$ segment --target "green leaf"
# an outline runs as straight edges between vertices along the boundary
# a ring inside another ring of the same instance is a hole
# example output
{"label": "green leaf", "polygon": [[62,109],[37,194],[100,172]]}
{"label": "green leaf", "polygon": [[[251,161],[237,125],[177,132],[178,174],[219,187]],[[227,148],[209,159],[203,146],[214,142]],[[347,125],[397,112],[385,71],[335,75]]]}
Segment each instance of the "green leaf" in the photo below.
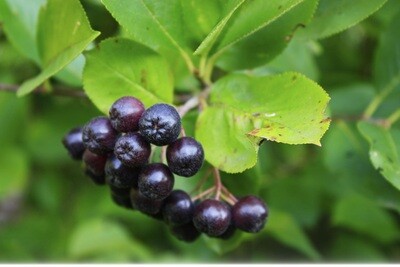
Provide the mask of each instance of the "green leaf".
{"label": "green leaf", "polygon": [[329,98],[328,94],[318,85],[304,76],[297,73],[288,72],[280,75],[264,76],[259,77],[240,74],[232,74],[218,81],[214,86],[211,95],[211,102],[215,105],[219,105],[226,109],[230,109],[235,110],[248,118],[253,120],[255,126],[253,130],[248,133],[249,135],[274,141],[291,144],[313,144],[320,145],[320,139],[329,126],[329,121],[324,114]]}
{"label": "green leaf", "polygon": [[0,177],[3,177],[0,180],[0,200],[7,197],[17,193],[22,193],[26,186],[28,181],[29,169],[28,160],[25,153],[17,148],[10,146],[6,147],[3,147],[2,152],[0,156],[0,165],[2,166],[0,169]]}
{"label": "green leaf", "polygon": [[376,51],[376,54],[373,71],[376,89],[381,90],[394,91],[392,90],[400,91],[400,41],[398,37],[399,33],[400,21],[400,12],[397,13],[381,36],[379,41],[379,45]]}
{"label": "green leaf", "polygon": [[311,23],[307,26],[301,34],[303,36],[312,39],[323,38],[341,32],[358,23],[366,18],[383,6],[383,4],[388,0],[354,0],[350,1],[346,0],[321,0],[314,18]]}
{"label": "green leaf", "polygon": [[107,114],[110,107],[115,100],[123,96],[132,95],[140,99],[147,107],[158,102],[164,102],[171,103],[173,95],[173,82],[172,75],[166,62],[163,57],[147,47],[128,39],[116,38],[103,41],[98,48],[86,53],[87,62],[84,69],[83,79],[85,92],[97,107],[103,112]]}
{"label": "green leaf", "polygon": [[252,73],[259,75],[264,75],[272,73],[280,73],[289,71],[293,71],[298,72],[313,80],[318,80],[320,75],[315,56],[315,53],[312,48],[314,44],[311,42],[307,42],[301,41],[294,37],[282,53],[280,54],[266,65],[252,70]]}
{"label": "green leaf", "polygon": [[187,51],[186,34],[184,28],[185,25],[182,18],[182,8],[179,0],[162,1],[146,0],[102,0],[102,1],[111,14],[121,25],[127,29],[135,41],[145,44],[171,60],[176,54],[181,55],[184,60],[190,64],[191,59]]}
{"label": "green leaf", "polygon": [[241,172],[254,166],[257,160],[257,146],[253,145],[249,138],[244,134],[252,130],[252,124],[247,118],[233,111],[227,110],[222,107],[208,107],[199,116],[196,126],[196,137],[203,146],[206,160],[216,167],[226,172],[233,173]]}
{"label": "green leaf", "polygon": [[202,238],[205,244],[213,251],[219,255],[223,255],[224,254],[232,251],[239,247],[242,242],[244,239],[242,238],[242,234],[238,229],[233,236],[227,240],[220,239],[206,236],[207,235],[203,235]]}
{"label": "green leaf", "polygon": [[67,1],[61,0],[48,0],[48,3],[41,10],[39,16],[37,35],[37,45],[42,67],[42,72],[37,76],[23,83],[18,91],[18,95],[22,96],[29,93],[46,80],[59,71],[73,60],[85,49],[87,45],[99,35],[99,32],[93,31],[90,27],[88,20],[80,3],[76,0]]}
{"label": "green leaf", "polygon": [[33,60],[39,64],[39,55],[36,43],[36,29],[38,16],[40,7],[45,3],[45,0],[32,0],[28,1],[22,0],[0,0],[0,16],[3,23],[5,33],[10,41],[18,50],[21,54]]}
{"label": "green leaf", "polygon": [[237,9],[247,0],[234,0],[232,1],[227,1],[228,3],[225,8],[225,13],[221,18],[217,25],[213,28],[194,53],[194,55],[207,55],[211,49],[218,39],[222,32],[226,26],[229,20]]}
{"label": "green leaf", "polygon": [[365,236],[368,236],[381,243],[386,244],[394,242],[400,238],[399,230],[394,219],[386,211],[381,208],[373,201],[367,198],[354,194],[350,194],[350,195],[339,200],[335,206],[332,219],[334,225],[341,226],[355,231]]}
{"label": "green leaf", "polygon": [[55,78],[60,80],[67,84],[68,84],[75,87],[81,87],[82,85],[82,78],[83,70],[85,63],[85,57],[81,54],[76,58],[59,72],[55,76]]}
{"label": "green leaf", "polygon": [[72,259],[80,259],[102,257],[106,255],[111,255],[115,253],[128,255],[138,260],[151,260],[151,255],[145,246],[131,237],[130,237],[128,232],[118,224],[111,221],[105,221],[102,219],[92,219],[92,220],[84,222],[75,229],[72,235],[69,246],[69,254]]}
{"label": "green leaf", "polygon": [[385,254],[377,244],[373,242],[362,236],[357,236],[340,233],[335,235],[333,243],[329,249],[327,261],[337,261],[349,263],[349,262],[353,262],[357,264],[363,263],[370,264],[374,262],[378,263],[387,262],[388,260]]}
{"label": "green leaf", "polygon": [[[210,34],[210,38],[216,42],[212,51],[215,54],[225,49],[252,34],[262,29],[291,9],[302,2],[304,0],[277,0],[265,2],[264,0],[255,0],[251,1],[245,1],[231,16],[227,22],[223,20],[221,21],[222,25],[218,24]],[[215,41],[215,32],[218,32],[219,38]],[[200,53],[201,45],[195,53]],[[205,39],[206,43],[209,36]]]}
{"label": "green leaf", "polygon": [[[265,64],[283,51],[299,27],[303,27],[308,24],[312,17],[317,6],[318,0],[305,0],[288,11],[270,24],[241,40],[226,50],[216,64],[226,70],[233,70],[253,68]],[[296,54],[295,61],[303,63],[303,62]],[[300,47],[306,47],[303,43]],[[292,71],[294,69],[287,69]]]}
{"label": "green leaf", "polygon": [[370,151],[369,153],[371,161],[374,167],[393,185],[400,190],[400,130],[396,129],[386,129],[380,126],[366,122],[359,122],[358,127],[363,136],[367,139],[370,144]]}
{"label": "green leaf", "polygon": [[291,216],[290,214],[274,209],[270,209],[269,216],[264,232],[274,238],[280,242],[301,252],[309,257],[314,260],[320,259],[320,255],[313,246],[308,238],[302,229],[297,223]]}

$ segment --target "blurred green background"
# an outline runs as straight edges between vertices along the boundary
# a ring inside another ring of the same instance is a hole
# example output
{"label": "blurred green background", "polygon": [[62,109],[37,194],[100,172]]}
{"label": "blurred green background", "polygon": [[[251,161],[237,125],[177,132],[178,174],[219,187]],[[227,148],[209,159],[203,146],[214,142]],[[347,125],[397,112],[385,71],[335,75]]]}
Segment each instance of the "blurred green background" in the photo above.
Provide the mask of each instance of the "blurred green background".
{"label": "blurred green background", "polygon": [[[356,129],[353,117],[362,113],[375,94],[372,84],[372,64],[379,38],[400,6],[399,1],[392,0],[376,13],[361,23],[333,37],[306,43],[294,39],[284,53],[268,64],[253,71],[266,73],[295,70],[317,81],[332,96],[329,111],[333,120],[330,128],[322,140],[322,147],[307,145],[295,146],[266,142],[260,148],[259,161],[256,167],[241,174],[223,175],[223,181],[236,195],[255,194],[265,199],[271,210],[265,230],[256,235],[238,234],[231,240],[225,241],[203,237],[191,245],[175,240],[164,224],[139,213],[118,207],[112,202],[108,188],[95,186],[83,173],[81,164],[71,160],[61,144],[62,135],[75,126],[81,125],[100,113],[87,99],[62,97],[46,94],[34,94],[20,99],[10,92],[0,92],[0,226],[0,262],[74,262],[78,261],[97,262],[305,262],[312,261],[335,262],[396,262],[400,260],[400,192],[390,184],[372,167],[368,155],[369,146]],[[0,84],[18,85],[40,71],[36,66],[22,55],[9,43],[0,26]],[[103,32],[96,42],[119,33],[118,26],[99,1],[82,1],[94,29]],[[390,108],[399,104],[399,94],[385,102],[375,115],[386,116]],[[198,174],[192,181],[177,180],[177,187],[188,189],[194,187]],[[62,76],[52,82],[62,84],[71,83],[79,90],[80,85]],[[187,116],[184,122],[188,125],[194,122],[196,116]]]}

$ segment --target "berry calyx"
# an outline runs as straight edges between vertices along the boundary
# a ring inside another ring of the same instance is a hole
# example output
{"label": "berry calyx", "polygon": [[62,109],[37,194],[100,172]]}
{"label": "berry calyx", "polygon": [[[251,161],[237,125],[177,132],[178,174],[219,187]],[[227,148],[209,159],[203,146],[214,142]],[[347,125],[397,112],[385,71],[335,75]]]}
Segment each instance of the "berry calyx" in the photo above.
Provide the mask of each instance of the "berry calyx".
{"label": "berry calyx", "polygon": [[67,150],[69,154],[73,159],[78,160],[82,159],[82,156],[85,150],[85,147],[83,143],[82,137],[82,133],[83,129],[80,127],[78,127],[71,130],[63,137],[62,142],[64,146]]}
{"label": "berry calyx", "polygon": [[231,222],[231,214],[230,207],[226,203],[213,199],[206,199],[199,204],[195,208],[193,219],[193,223],[197,230],[208,235],[209,236],[214,237],[222,235],[228,228]]}
{"label": "berry calyx", "polygon": [[139,175],[138,186],[140,192],[146,197],[150,199],[157,200],[161,200],[167,197],[171,192],[173,188],[174,184],[174,177],[172,173],[169,168],[165,164],[159,163],[153,163],[144,167],[141,171]]}
{"label": "berry calyx", "polygon": [[134,167],[138,167],[146,163],[147,163],[149,157],[151,152],[151,147],[149,143],[138,133],[128,133],[123,135],[119,138],[115,144],[114,152],[117,158],[124,164],[128,166]]}
{"label": "berry calyx", "polygon": [[246,232],[255,233],[261,231],[265,224],[268,214],[268,210],[266,205],[264,201],[257,197],[253,196],[247,196],[238,200],[238,202],[233,206],[232,210],[232,214],[234,225],[239,229]]}
{"label": "berry calyx", "polygon": [[82,136],[83,142],[86,148],[92,152],[98,154],[106,154],[113,151],[115,143],[117,136],[117,132],[112,126],[110,120],[106,117],[99,116],[101,117],[96,117],[90,121],[84,126]]}
{"label": "berry calyx", "polygon": [[140,170],[139,168],[134,168],[124,165],[115,155],[111,155],[108,159],[106,163],[105,168],[106,182],[111,186],[118,188],[128,188],[137,187],[138,177]]}
{"label": "berry calyx", "polygon": [[155,215],[159,213],[161,209],[163,204],[163,200],[156,200],[150,199],[144,196],[139,190],[132,188],[130,192],[130,198],[132,205],[133,208],[138,210],[142,212],[143,213],[150,215]]}
{"label": "berry calyx", "polygon": [[189,177],[194,175],[198,172],[202,165],[204,161],[204,151],[202,145],[193,138],[189,137],[183,137],[178,139],[171,144],[167,147],[166,156],[168,164],[172,172],[180,176]]}
{"label": "berry calyx", "polygon": [[180,133],[181,129],[181,120],[179,114],[173,106],[166,104],[155,104],[149,108],[145,111],[140,119],[139,124],[139,130],[141,134],[145,137],[147,141],[155,145],[159,146],[163,146],[169,144],[177,139]]}
{"label": "berry calyx", "polygon": [[144,105],[141,101],[134,97],[128,96],[120,98],[114,102],[109,111],[109,115],[111,123],[114,129],[120,132],[132,132],[138,130],[138,124],[141,117],[145,109]]}
{"label": "berry calyx", "polygon": [[181,190],[174,190],[165,200],[164,205],[162,210],[164,219],[168,224],[175,225],[181,225],[186,224],[192,221],[194,209],[193,203],[189,195],[185,192]]}

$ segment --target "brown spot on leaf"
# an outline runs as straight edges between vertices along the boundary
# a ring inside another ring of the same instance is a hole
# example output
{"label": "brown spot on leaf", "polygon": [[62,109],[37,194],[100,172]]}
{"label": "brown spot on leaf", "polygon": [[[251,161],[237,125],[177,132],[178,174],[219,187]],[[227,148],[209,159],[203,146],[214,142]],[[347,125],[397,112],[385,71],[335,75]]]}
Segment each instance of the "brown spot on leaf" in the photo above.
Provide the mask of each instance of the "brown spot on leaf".
{"label": "brown spot on leaf", "polygon": [[143,86],[143,87],[147,89],[147,71],[144,69],[142,69],[141,72],[141,77],[140,81]]}
{"label": "brown spot on leaf", "polygon": [[249,133],[249,134],[254,135],[258,134],[260,131],[260,129],[255,129],[250,132]]}
{"label": "brown spot on leaf", "polygon": [[321,124],[324,123],[330,122],[331,120],[331,118],[327,117],[329,118],[326,118],[320,121]]}

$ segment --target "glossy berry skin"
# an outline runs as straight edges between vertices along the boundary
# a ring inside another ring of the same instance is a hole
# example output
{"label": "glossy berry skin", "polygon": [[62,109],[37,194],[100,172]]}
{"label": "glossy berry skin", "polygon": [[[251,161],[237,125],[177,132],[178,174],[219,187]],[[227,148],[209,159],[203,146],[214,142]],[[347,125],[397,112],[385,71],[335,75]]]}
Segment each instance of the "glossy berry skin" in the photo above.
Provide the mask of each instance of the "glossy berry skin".
{"label": "glossy berry skin", "polygon": [[138,130],[138,124],[140,119],[142,115],[145,110],[143,103],[135,97],[126,96],[121,98],[114,102],[109,111],[109,116],[112,126],[119,132],[132,132]]}
{"label": "glossy berry skin", "polygon": [[147,141],[155,145],[160,146],[168,145],[177,139],[180,133],[181,129],[181,120],[179,115],[177,111],[173,106],[166,104],[155,104],[146,110],[143,114],[139,122],[139,130],[141,134],[145,137]]}
{"label": "glossy berry skin", "polygon": [[174,177],[172,173],[166,165],[161,163],[154,163],[144,166],[139,175],[138,186],[140,192],[145,196],[150,199],[157,200],[161,200],[167,197],[171,192],[173,188],[174,184]]}
{"label": "glossy berry skin", "polygon": [[95,117],[84,126],[82,136],[83,142],[86,148],[92,152],[98,154],[106,154],[112,152],[114,148],[115,143],[117,136],[117,132],[112,126],[110,120],[106,117]]}
{"label": "glossy berry skin", "polygon": [[181,225],[186,224],[192,221],[194,209],[194,205],[189,195],[185,192],[181,190],[174,190],[165,200],[164,205],[162,210],[164,219],[168,224],[175,225]]}
{"label": "glossy berry skin", "polygon": [[133,208],[129,195],[127,196],[123,196],[111,194],[111,197],[115,204],[116,204],[121,207],[123,207],[129,209],[133,209]]}
{"label": "glossy berry skin", "polygon": [[105,183],[105,178],[104,174],[102,175],[96,175],[90,171],[90,170],[86,168],[85,171],[85,175],[89,177],[96,185],[104,185]]}
{"label": "glossy berry skin", "polygon": [[235,233],[237,228],[236,228],[232,222],[231,223],[227,229],[222,235],[216,236],[216,238],[224,240],[229,240]]}
{"label": "glossy berry skin", "polygon": [[208,235],[209,236],[214,237],[222,235],[228,228],[231,222],[231,214],[230,207],[226,203],[213,199],[206,199],[195,207],[193,222],[197,230]]}
{"label": "glossy berry skin", "polygon": [[124,164],[131,167],[139,167],[147,162],[151,152],[151,147],[149,143],[138,133],[128,133],[120,137],[119,137],[115,145],[114,153],[119,160]]}
{"label": "glossy berry skin", "polygon": [[166,154],[168,165],[173,173],[181,176],[188,177],[195,175],[201,167],[204,161],[204,151],[202,145],[193,138],[189,137],[183,137],[178,139],[168,146],[167,149]]}
{"label": "glossy berry skin", "polygon": [[128,188],[137,187],[138,180],[138,176],[141,168],[134,168],[124,165],[115,155],[111,155],[108,159],[106,163],[105,168],[106,182],[111,186],[118,188]]}
{"label": "glossy berry skin", "polygon": [[83,154],[83,161],[85,165],[85,167],[89,172],[95,176],[104,176],[105,173],[104,170],[107,159],[107,157],[103,155],[99,155],[94,153],[87,149],[86,149],[84,153]]}
{"label": "glossy berry skin", "polygon": [[71,130],[63,137],[62,142],[64,146],[68,151],[69,155],[74,159],[77,160],[81,160],[83,154],[85,150],[85,147],[83,143],[82,137],[82,133],[83,129],[80,127],[78,127]]}
{"label": "glossy berry skin", "polygon": [[268,214],[268,210],[266,205],[264,201],[257,197],[253,196],[247,196],[238,200],[238,202],[233,206],[232,211],[233,221],[235,226],[239,229],[246,232],[255,233],[261,231],[265,225]]}
{"label": "glossy berry skin", "polygon": [[133,208],[138,210],[142,212],[143,213],[150,215],[154,215],[158,214],[161,210],[163,204],[163,200],[153,200],[146,197],[142,194],[139,190],[132,188],[130,192],[130,198],[132,205]]}
{"label": "glossy berry skin", "polygon": [[179,240],[190,243],[191,242],[195,241],[201,234],[196,228],[193,224],[194,223],[190,222],[182,225],[172,225],[170,228],[172,234]]}

